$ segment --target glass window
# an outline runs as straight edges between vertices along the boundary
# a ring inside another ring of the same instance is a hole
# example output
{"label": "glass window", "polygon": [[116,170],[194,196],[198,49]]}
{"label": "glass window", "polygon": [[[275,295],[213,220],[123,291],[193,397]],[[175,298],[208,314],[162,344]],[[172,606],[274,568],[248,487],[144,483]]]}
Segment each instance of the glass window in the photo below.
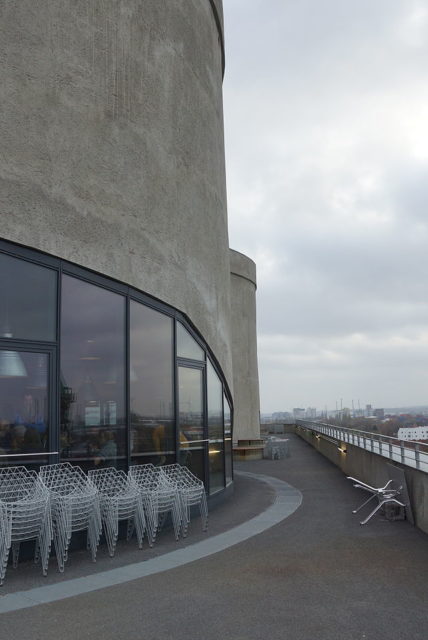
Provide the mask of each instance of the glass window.
{"label": "glass window", "polygon": [[30,465],[34,461],[38,464],[44,464],[48,463],[48,457],[30,455],[48,451],[49,418],[48,397],[49,354],[0,349],[0,465],[17,465],[21,464]]}
{"label": "glass window", "polygon": [[204,351],[198,344],[190,334],[184,327],[184,326],[177,321],[177,356],[180,357],[203,361],[204,359]]}
{"label": "glass window", "polygon": [[139,303],[131,301],[130,308],[130,377],[131,455],[133,464],[146,463],[161,464],[174,462],[176,449],[174,421],[173,382],[173,322],[171,318]]}
{"label": "glass window", "polygon": [[224,394],[224,425],[225,447],[225,465],[226,481],[226,485],[232,482],[233,478],[232,444],[232,434],[231,411],[230,406],[227,399]]}
{"label": "glass window", "polygon": [[62,459],[74,462],[85,469],[109,466],[122,467],[126,464],[125,358],[125,298],[119,295],[75,278],[64,275],[62,284],[61,333],[61,426],[60,443]]}
{"label": "glass window", "polygon": [[204,435],[203,412],[202,375],[203,373],[201,369],[180,366],[178,370],[179,400],[179,463],[186,466],[196,475],[204,481]]}
{"label": "glass window", "polygon": [[57,274],[54,270],[0,253],[0,298],[1,302],[0,319],[0,337],[40,341],[56,341],[57,289]]}
{"label": "glass window", "polygon": [[207,390],[208,412],[209,461],[210,493],[224,488],[224,444],[223,421],[223,395],[221,382],[210,361],[207,361]]}

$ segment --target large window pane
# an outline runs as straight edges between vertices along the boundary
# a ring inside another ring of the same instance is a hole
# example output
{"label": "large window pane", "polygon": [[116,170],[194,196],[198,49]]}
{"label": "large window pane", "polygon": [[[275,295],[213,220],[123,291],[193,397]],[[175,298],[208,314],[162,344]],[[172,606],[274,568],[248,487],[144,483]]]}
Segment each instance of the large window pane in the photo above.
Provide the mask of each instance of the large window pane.
{"label": "large window pane", "polygon": [[202,349],[190,334],[184,327],[184,326],[177,322],[177,356],[180,357],[204,361],[204,352]]}
{"label": "large window pane", "polygon": [[225,461],[226,483],[227,484],[231,483],[233,479],[233,470],[232,447],[232,432],[231,413],[230,406],[225,395],[224,396],[224,419],[225,441]]}
{"label": "large window pane", "polygon": [[131,418],[131,454],[133,463],[146,463],[161,464],[174,461],[176,447],[175,442],[173,392],[173,328],[172,319],[139,303],[131,301],[130,312],[130,396]]}
{"label": "large window pane", "polygon": [[223,395],[221,382],[211,363],[207,361],[207,387],[208,409],[208,427],[209,449],[209,456],[210,494],[218,490],[224,488],[224,443],[223,420]]}
{"label": "large window pane", "polygon": [[48,399],[48,385],[49,355],[45,353],[37,353],[0,349],[0,466],[23,464],[32,466],[33,463],[45,465],[48,461],[48,457],[33,455],[48,451],[49,418]]}
{"label": "large window pane", "polygon": [[179,457],[179,463],[188,467],[196,475],[204,481],[204,449],[203,408],[202,381],[202,370],[180,366],[178,372],[179,396],[179,444],[180,448]]}
{"label": "large window pane", "polygon": [[64,276],[62,285],[61,334],[61,457],[87,468],[110,466],[123,467],[126,461],[125,398],[125,299],[121,296],[70,276]]}
{"label": "large window pane", "polygon": [[40,341],[56,341],[56,321],[57,309],[56,305],[57,275],[55,271],[0,253],[0,298],[1,302],[0,315],[0,337]]}

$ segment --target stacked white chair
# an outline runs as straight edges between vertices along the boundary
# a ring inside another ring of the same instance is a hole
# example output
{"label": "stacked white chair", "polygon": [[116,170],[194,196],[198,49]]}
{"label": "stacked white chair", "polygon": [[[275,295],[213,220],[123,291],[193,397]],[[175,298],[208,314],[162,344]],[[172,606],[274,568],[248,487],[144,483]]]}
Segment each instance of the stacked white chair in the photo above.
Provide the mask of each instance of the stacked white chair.
{"label": "stacked white chair", "polygon": [[182,533],[183,537],[187,537],[187,532],[190,521],[190,507],[198,504],[201,517],[203,530],[206,531],[208,526],[208,509],[205,488],[203,482],[196,477],[187,467],[176,464],[166,465],[161,467],[162,472],[170,482],[177,488],[180,498],[182,513]]}
{"label": "stacked white chair", "polygon": [[128,539],[130,538],[135,527],[139,548],[142,549],[143,537],[146,527],[143,503],[141,493],[131,478],[122,471],[111,468],[90,470],[88,476],[99,491],[100,498],[101,514],[109,555],[113,558],[117,541],[119,528],[119,521],[128,520]]}
{"label": "stacked white chair", "polygon": [[4,577],[6,570],[10,547],[11,545],[11,520],[8,516],[8,511],[6,505],[2,502],[0,502],[0,585],[3,584]]}
{"label": "stacked white chair", "polygon": [[49,492],[35,471],[30,471],[23,467],[9,467],[0,469],[0,584],[2,584],[5,577],[10,548],[12,547],[13,565],[15,569],[19,559],[20,543],[26,541],[35,539],[35,561],[41,561],[43,575],[47,575],[49,556],[53,534],[50,507]]}
{"label": "stacked white chair", "polygon": [[169,512],[171,516],[176,540],[179,539],[181,523],[181,504],[179,495],[176,487],[169,482],[166,477],[161,471],[161,469],[150,464],[131,466],[129,470],[129,476],[136,485],[141,493],[145,510],[148,536],[150,547],[155,542],[157,533],[160,529]]}
{"label": "stacked white chair", "polygon": [[87,546],[91,553],[92,559],[95,562],[102,527],[98,491],[93,483],[83,472],[80,468],[69,463],[61,463],[41,467],[40,474],[42,480],[49,490],[51,497],[54,543],[60,572],[64,572],[64,565],[68,557],[68,550],[71,539],[72,533],[87,530]]}

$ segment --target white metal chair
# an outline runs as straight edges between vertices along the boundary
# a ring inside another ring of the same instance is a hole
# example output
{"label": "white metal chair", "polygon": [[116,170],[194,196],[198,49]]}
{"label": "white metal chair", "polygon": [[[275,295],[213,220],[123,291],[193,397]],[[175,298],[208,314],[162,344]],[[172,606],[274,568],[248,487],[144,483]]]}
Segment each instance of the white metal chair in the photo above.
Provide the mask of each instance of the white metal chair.
{"label": "white metal chair", "polygon": [[40,472],[41,479],[50,491],[51,499],[54,542],[60,573],[64,571],[64,565],[68,557],[68,550],[72,533],[87,530],[87,546],[91,553],[92,559],[95,562],[102,527],[98,491],[92,481],[85,475],[80,467],[73,466],[69,463],[61,463],[41,467]]}
{"label": "white metal chair", "polygon": [[111,468],[89,470],[88,476],[97,488],[100,496],[101,515],[109,553],[113,558],[117,541],[119,528],[119,521],[128,520],[128,538],[129,540],[135,527],[139,548],[142,549],[143,537],[146,527],[143,503],[141,493],[133,480],[122,471]]}
{"label": "white metal chair", "polygon": [[129,468],[129,475],[140,491],[142,496],[145,511],[149,542],[150,546],[155,542],[157,533],[161,528],[168,514],[172,514],[171,515],[176,541],[179,539],[181,523],[181,509],[180,498],[176,487],[169,483],[165,475],[161,473],[161,469],[150,464],[143,465],[134,465]]}
{"label": "white metal chair", "polygon": [[360,524],[363,525],[367,523],[375,514],[379,510],[386,504],[396,504],[404,509],[407,505],[396,498],[401,495],[402,487],[393,488],[394,480],[390,480],[382,487],[376,488],[352,477],[346,477],[355,483],[353,487],[365,490],[372,494],[369,498],[362,503],[357,509],[353,510],[354,515],[372,500],[377,498],[378,502],[377,506],[370,513]]}
{"label": "white metal chair", "polygon": [[47,575],[49,556],[53,534],[50,507],[49,493],[36,472],[28,470],[24,467],[9,467],[0,469],[0,584],[2,584],[5,577],[10,548],[12,548],[13,567],[17,567],[21,542],[35,540],[35,562],[41,561],[43,575]]}
{"label": "white metal chair", "polygon": [[205,488],[203,482],[196,477],[187,467],[177,464],[166,465],[159,468],[167,478],[177,489],[180,497],[182,513],[182,536],[186,537],[190,520],[190,509],[194,504],[199,506],[203,530],[206,531],[208,526],[208,509]]}
{"label": "white metal chair", "polygon": [[2,502],[0,502],[0,585],[3,584],[4,577],[5,575],[11,542],[11,520],[8,516],[7,506]]}

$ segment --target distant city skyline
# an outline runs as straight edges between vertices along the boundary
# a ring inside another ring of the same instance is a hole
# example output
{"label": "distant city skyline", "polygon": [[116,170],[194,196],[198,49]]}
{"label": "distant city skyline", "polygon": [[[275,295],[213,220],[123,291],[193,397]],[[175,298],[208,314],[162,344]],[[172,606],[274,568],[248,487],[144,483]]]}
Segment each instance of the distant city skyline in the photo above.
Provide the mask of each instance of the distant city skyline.
{"label": "distant city skyline", "polygon": [[[364,407],[352,409],[353,408],[345,406],[341,409],[331,408],[327,408],[327,412],[329,416],[346,412],[350,414],[365,416],[372,415],[382,416],[379,412],[383,412],[384,415],[396,415],[403,414],[428,415],[428,404],[426,405],[388,407],[378,407],[371,405],[365,405]],[[326,406],[322,407],[299,407],[287,408],[271,412],[261,412],[261,416],[285,416],[287,415],[296,417],[296,410],[301,411],[305,414],[305,418],[319,416],[326,413]],[[308,416],[309,411],[312,415]],[[370,406],[370,412],[368,409]]]}
{"label": "distant city skyline", "polygon": [[333,406],[341,396],[349,407],[352,398],[369,398],[372,406],[417,405],[428,401],[428,299],[425,291],[428,278],[428,229],[426,207],[428,199],[428,89],[428,7],[423,0],[361,0],[352,3],[341,0],[270,0],[229,0],[225,2],[226,66],[224,85],[225,133],[230,245],[255,259],[258,272],[258,335],[261,411],[272,412],[283,406]]}

